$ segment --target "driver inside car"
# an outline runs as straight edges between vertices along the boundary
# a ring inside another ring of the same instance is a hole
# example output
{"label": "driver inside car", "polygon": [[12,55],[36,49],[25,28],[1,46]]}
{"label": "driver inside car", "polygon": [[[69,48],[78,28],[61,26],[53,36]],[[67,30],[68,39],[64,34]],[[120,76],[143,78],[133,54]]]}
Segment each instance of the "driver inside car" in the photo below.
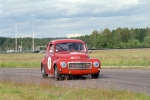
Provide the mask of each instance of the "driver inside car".
{"label": "driver inside car", "polygon": [[70,51],[74,51],[74,46],[73,45],[69,45],[69,49]]}

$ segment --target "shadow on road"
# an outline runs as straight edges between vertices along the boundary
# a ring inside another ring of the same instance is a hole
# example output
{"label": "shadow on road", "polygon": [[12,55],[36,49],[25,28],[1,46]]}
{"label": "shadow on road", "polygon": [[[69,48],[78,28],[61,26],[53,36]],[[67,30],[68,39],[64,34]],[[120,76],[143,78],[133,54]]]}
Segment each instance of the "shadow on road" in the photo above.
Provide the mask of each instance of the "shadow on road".
{"label": "shadow on road", "polygon": [[[68,81],[71,80],[83,80],[92,79],[91,75],[85,75],[83,76],[62,76],[61,80],[60,78],[61,81],[68,80]],[[98,79],[103,78],[110,78],[104,74],[100,74]],[[54,77],[55,76],[50,76],[44,79],[50,79],[55,80]]]}

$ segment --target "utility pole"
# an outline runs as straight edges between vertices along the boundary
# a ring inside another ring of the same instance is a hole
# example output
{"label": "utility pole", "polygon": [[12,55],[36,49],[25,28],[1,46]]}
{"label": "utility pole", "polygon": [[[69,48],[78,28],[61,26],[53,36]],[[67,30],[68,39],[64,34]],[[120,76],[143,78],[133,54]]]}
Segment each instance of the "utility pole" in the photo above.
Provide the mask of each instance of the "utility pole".
{"label": "utility pole", "polygon": [[33,52],[34,50],[34,21],[32,24],[33,36]]}
{"label": "utility pole", "polygon": [[17,44],[18,46],[17,41],[17,21],[15,24],[15,34],[16,32],[15,41],[15,51],[17,52],[18,51],[17,48]]}

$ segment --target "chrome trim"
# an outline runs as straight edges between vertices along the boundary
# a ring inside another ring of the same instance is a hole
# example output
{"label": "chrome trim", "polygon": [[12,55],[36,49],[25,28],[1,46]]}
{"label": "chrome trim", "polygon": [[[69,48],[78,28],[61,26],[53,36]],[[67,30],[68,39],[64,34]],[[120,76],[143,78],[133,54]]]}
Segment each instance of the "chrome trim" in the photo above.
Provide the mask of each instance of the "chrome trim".
{"label": "chrome trim", "polygon": [[92,67],[92,62],[68,62],[68,69],[91,69]]}

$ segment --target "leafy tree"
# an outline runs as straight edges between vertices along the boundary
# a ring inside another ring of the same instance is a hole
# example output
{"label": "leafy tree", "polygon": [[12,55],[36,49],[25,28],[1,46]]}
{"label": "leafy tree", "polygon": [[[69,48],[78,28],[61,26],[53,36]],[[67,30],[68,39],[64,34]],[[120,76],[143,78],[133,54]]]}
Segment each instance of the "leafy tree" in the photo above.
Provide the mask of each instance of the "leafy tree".
{"label": "leafy tree", "polygon": [[129,44],[129,48],[136,48],[140,47],[140,41],[135,39],[130,39],[128,43]]}
{"label": "leafy tree", "polygon": [[[126,28],[122,28],[118,27],[117,29],[112,30],[112,31],[107,28],[106,28],[103,30],[99,31],[95,30],[89,35],[82,36],[78,37],[74,37],[72,38],[80,39],[84,41],[85,41],[89,48],[98,48],[96,49],[105,48],[135,48],[146,47],[150,47],[150,28],[137,28],[133,29],[133,28],[130,29]],[[15,49],[15,38],[0,37],[0,51],[4,51],[12,49]],[[18,43],[18,45],[21,45],[21,42],[24,51],[28,50],[32,50],[32,39],[31,37],[28,37],[24,38],[19,38],[17,39]],[[58,38],[36,38],[34,39],[35,47],[39,46],[43,46],[45,45],[50,41],[54,39],[62,39],[67,37],[60,37]]]}
{"label": "leafy tree", "polygon": [[91,43],[92,41],[92,48],[96,48],[97,43],[96,45],[98,32],[97,30],[94,30],[91,35],[90,38]]}
{"label": "leafy tree", "polygon": [[146,36],[150,36],[150,28],[147,28],[146,31]]}
{"label": "leafy tree", "polygon": [[144,38],[146,35],[146,29],[141,29],[143,28],[139,29],[137,28],[135,29],[136,33],[136,39],[137,39],[142,43],[144,39]]}
{"label": "leafy tree", "polygon": [[129,39],[129,32],[128,28],[124,28],[122,32],[121,30],[121,39],[123,43],[127,43]]}
{"label": "leafy tree", "polygon": [[96,47],[99,48],[104,48],[106,44],[105,45],[104,39],[102,35],[103,34],[98,34],[97,37],[97,42]]}
{"label": "leafy tree", "polygon": [[111,48],[112,46],[112,40],[111,31],[107,28],[103,30],[105,31],[102,32],[102,36],[104,39],[105,44],[104,42],[105,45],[104,46],[108,47],[106,48]]}
{"label": "leafy tree", "polygon": [[143,43],[144,47],[150,47],[150,36],[147,36],[144,38],[144,42]]}
{"label": "leafy tree", "polygon": [[136,39],[136,34],[135,29],[131,28],[129,31],[129,39]]}
{"label": "leafy tree", "polygon": [[115,31],[115,38],[117,39],[115,39],[117,42],[117,44],[122,42],[121,37],[122,28],[117,28]]}

